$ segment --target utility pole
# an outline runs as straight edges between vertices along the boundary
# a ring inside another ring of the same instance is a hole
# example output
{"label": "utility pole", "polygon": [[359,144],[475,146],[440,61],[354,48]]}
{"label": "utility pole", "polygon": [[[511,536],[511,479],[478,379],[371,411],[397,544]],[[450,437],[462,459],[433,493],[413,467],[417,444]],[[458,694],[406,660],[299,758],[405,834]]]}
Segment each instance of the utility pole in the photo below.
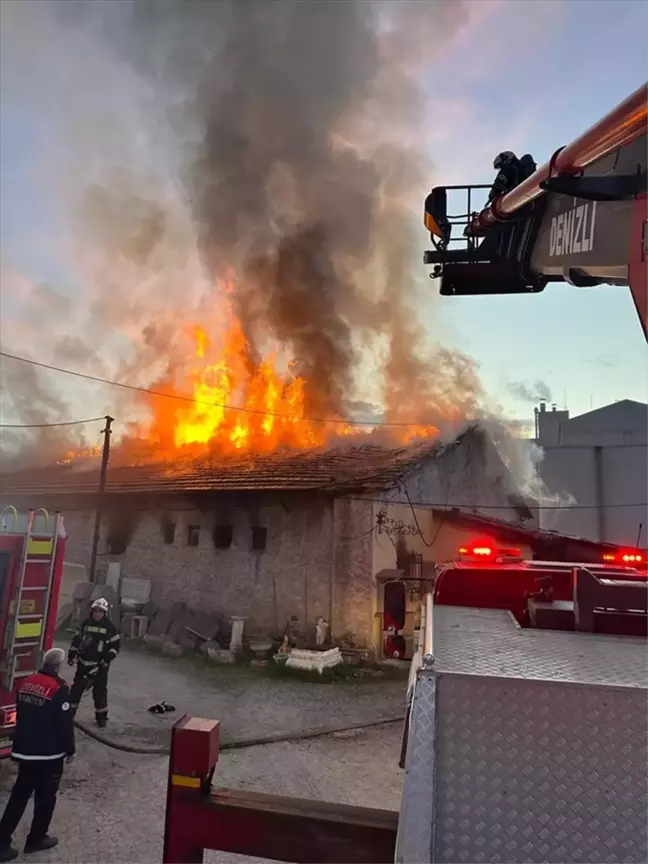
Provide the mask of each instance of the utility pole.
{"label": "utility pole", "polygon": [[110,450],[110,446],[111,426],[115,419],[107,415],[105,416],[106,426],[102,433],[104,437],[100,475],[99,486],[97,497],[93,538],[90,563],[89,582],[94,584],[96,573],[96,563],[100,532],[102,507],[104,497],[106,476]]}

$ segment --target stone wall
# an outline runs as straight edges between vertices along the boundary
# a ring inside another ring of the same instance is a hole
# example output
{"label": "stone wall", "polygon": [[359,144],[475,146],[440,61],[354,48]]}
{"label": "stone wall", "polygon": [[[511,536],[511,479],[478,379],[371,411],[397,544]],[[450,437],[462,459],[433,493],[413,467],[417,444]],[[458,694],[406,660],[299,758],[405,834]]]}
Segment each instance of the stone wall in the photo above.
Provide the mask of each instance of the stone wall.
{"label": "stone wall", "polygon": [[[227,523],[233,528],[230,548],[216,548],[213,533],[217,521],[213,513],[190,507],[180,501],[170,500],[161,508],[131,514],[134,524],[124,552],[117,555],[101,555],[99,561],[120,560],[123,575],[151,580],[154,601],[162,605],[182,600],[191,608],[249,617],[248,631],[279,632],[291,615],[296,615],[300,626],[319,614],[328,615],[328,574],[330,570],[330,508],[319,506],[292,510],[279,504],[263,507],[254,521],[267,530],[266,549],[252,550],[252,528],[247,511],[237,507],[228,508]],[[69,536],[67,560],[84,563],[88,556],[91,533],[87,513],[71,511],[64,515]],[[111,527],[109,516],[104,520],[100,550],[104,550]]]}
{"label": "stone wall", "polygon": [[376,595],[372,567],[372,537],[375,524],[372,502],[348,498],[339,498],[334,501],[335,565],[334,598],[332,622],[333,636],[349,647],[366,648],[374,647],[372,632],[376,601]]}
{"label": "stone wall", "polygon": [[[279,634],[290,617],[296,617],[299,628],[314,640],[314,626],[319,615],[332,623],[331,632],[335,638],[345,637],[360,648],[370,643],[372,613],[371,532],[371,504],[363,502],[285,496],[280,502],[260,505],[251,517],[249,507],[226,506],[227,520],[208,509],[200,510],[178,498],[155,503],[155,508],[123,511],[114,519],[113,514],[120,503],[117,495],[103,518],[98,569],[104,569],[110,561],[121,561],[123,575],[151,580],[153,601],[161,605],[182,600],[190,609],[246,616],[246,634]],[[94,517],[90,510],[73,510],[69,505],[64,514],[68,538],[66,561],[88,566]],[[215,548],[213,528],[225,521],[233,528],[230,548]],[[266,548],[258,551],[252,548],[252,524],[266,529]],[[127,543],[122,554],[106,554],[108,537]],[[197,546],[190,545],[190,534],[197,531]]]}

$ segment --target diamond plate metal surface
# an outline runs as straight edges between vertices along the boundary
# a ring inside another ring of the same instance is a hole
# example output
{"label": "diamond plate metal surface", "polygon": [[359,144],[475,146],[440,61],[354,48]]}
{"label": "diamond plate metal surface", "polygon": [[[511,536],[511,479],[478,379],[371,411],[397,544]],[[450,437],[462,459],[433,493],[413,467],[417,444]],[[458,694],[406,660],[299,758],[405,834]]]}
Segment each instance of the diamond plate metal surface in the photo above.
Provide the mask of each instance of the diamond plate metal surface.
{"label": "diamond plate metal surface", "polygon": [[431,850],[432,846],[435,773],[435,729],[437,680],[435,676],[419,676],[415,686],[410,723],[403,790],[396,848],[396,861],[402,864],[431,861]]}
{"label": "diamond plate metal surface", "polygon": [[[647,861],[647,695],[644,689],[583,686],[563,683],[444,674],[438,678],[436,727],[435,842],[433,858],[425,857],[424,846],[403,860],[447,862],[597,862],[627,862],[637,864]],[[429,778],[416,794],[429,802]],[[421,801],[416,816],[424,818]]]}
{"label": "diamond plate metal surface", "polygon": [[626,637],[602,636],[580,633],[520,629],[510,614],[499,610],[479,610],[455,607],[436,607],[434,618],[434,652],[437,659],[435,670],[491,676],[563,681],[644,688],[648,686],[648,666],[645,640]]}

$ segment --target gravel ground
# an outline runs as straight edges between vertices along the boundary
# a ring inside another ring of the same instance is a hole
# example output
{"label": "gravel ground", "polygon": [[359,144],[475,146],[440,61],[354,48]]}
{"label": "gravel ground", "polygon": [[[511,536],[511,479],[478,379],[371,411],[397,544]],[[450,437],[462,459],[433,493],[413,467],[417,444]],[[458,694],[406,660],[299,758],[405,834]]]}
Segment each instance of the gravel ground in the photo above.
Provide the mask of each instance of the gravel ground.
{"label": "gravel ground", "polygon": [[[167,737],[174,714],[159,719],[145,709],[162,698],[177,705],[176,718],[182,711],[222,720],[223,739],[254,736],[365,722],[402,713],[405,682],[376,679],[359,683],[313,684],[298,681],[269,679],[239,668],[207,670],[199,666],[125,650],[111,672],[110,692],[111,715],[110,734],[118,740],[154,744]],[[167,770],[167,758],[125,754],[108,748],[77,733],[78,758],[66,769],[52,828],[60,839],[59,847],[38,857],[41,862],[112,862],[159,862],[161,857]],[[398,723],[346,737],[333,736],[296,743],[281,743],[222,753],[216,770],[215,785],[391,809],[398,809],[402,778],[398,765],[402,729]],[[10,763],[0,765],[0,804],[3,808],[15,770]],[[234,856],[206,851],[205,862],[234,862]],[[27,815],[16,834],[16,842],[22,844],[28,828]],[[80,717],[87,719],[93,715],[90,700],[86,697]]]}
{"label": "gravel ground", "polygon": [[[110,733],[147,746],[167,744],[170,728],[179,715],[186,713],[221,721],[221,741],[321,729],[326,726],[337,727],[396,717],[404,714],[406,677],[371,678],[329,683],[314,683],[283,677],[269,677],[262,671],[239,666],[207,666],[202,660],[172,659],[139,650],[123,650],[110,672],[109,689]],[[79,719],[92,723],[94,717],[91,694],[86,693],[79,711]],[[162,699],[176,706],[174,714],[155,715],[148,712],[148,707]]]}

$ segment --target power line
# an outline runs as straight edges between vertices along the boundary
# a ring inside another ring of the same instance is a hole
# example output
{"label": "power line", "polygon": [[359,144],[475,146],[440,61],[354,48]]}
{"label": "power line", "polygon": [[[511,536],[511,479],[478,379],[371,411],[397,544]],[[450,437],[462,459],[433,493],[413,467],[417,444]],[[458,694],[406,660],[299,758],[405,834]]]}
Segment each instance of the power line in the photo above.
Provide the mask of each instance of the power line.
{"label": "power line", "polygon": [[93,423],[105,420],[105,417],[97,417],[81,420],[62,422],[34,424],[8,424],[0,423],[0,428],[29,429],[40,428],[63,427]]}
{"label": "power line", "polygon": [[[478,506],[479,510],[511,510],[513,505],[476,505],[472,503],[459,504],[455,503],[442,503],[426,501],[411,501],[407,495],[407,501],[389,500],[382,498],[345,496],[345,500],[360,501],[378,503],[384,505],[398,505],[449,511],[453,509],[462,510],[462,516],[479,518],[480,514],[468,512]],[[537,505],[528,504],[530,510],[548,510],[552,511],[563,510],[576,510],[599,509],[600,505],[596,504],[552,505]],[[648,502],[638,503],[628,503],[605,504],[604,509],[648,507]]]}
{"label": "power line", "polygon": [[103,384],[159,397],[173,399],[197,405],[202,405],[250,414],[273,417],[288,420],[304,420],[317,423],[327,423],[348,426],[371,427],[403,427],[407,428],[426,427],[424,423],[390,422],[347,420],[342,418],[298,417],[269,411],[202,400],[187,396],[159,391],[148,388],[116,381],[59,367],[0,351],[0,356],[50,371],[68,375]]}

